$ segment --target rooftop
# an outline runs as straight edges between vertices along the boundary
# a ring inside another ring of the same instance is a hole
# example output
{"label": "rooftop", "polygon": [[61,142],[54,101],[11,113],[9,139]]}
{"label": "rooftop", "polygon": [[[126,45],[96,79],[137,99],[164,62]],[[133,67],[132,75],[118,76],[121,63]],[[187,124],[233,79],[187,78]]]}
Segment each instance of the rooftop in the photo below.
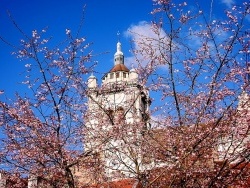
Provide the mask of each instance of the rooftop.
{"label": "rooftop", "polygon": [[129,72],[129,69],[123,64],[117,64],[108,72],[115,72],[120,71]]}

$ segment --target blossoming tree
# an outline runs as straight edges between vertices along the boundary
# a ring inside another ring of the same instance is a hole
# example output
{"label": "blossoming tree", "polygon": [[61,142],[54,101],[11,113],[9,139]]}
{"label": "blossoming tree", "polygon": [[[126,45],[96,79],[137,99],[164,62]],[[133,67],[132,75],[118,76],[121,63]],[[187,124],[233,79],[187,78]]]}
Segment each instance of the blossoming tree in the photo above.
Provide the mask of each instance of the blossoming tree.
{"label": "blossoming tree", "polygon": [[[42,37],[45,31],[39,32],[33,31],[31,37],[24,35],[25,39],[21,41],[20,49],[15,55],[24,60],[27,71],[25,83],[34,94],[23,97],[17,95],[13,103],[0,102],[2,132],[0,157],[1,161],[10,172],[41,178],[46,183],[53,187],[61,187],[65,185],[76,188],[77,184],[71,168],[80,161],[84,167],[84,157],[89,153],[84,153],[82,138],[85,123],[85,119],[99,118],[99,124],[95,126],[95,135],[99,140],[98,151],[105,149],[109,151],[107,156],[118,157],[109,160],[116,162],[126,166],[127,174],[138,182],[137,186],[150,187],[210,187],[249,186],[249,117],[249,94],[250,90],[249,81],[249,44],[250,32],[246,26],[250,11],[250,4],[246,2],[239,6],[233,6],[221,19],[213,19],[210,13],[209,16],[197,6],[191,10],[186,2],[176,4],[169,0],[154,0],[153,20],[151,24],[151,29],[156,37],[146,36],[140,33],[134,33],[134,52],[136,65],[139,76],[139,84],[148,88],[155,97],[151,111],[151,116],[146,117],[151,126],[145,127],[145,122],[132,121],[129,123],[124,120],[124,109],[115,112],[108,109],[102,108],[102,104],[95,100],[97,106],[101,113],[93,113],[86,117],[86,98],[89,94],[85,86],[84,75],[92,72],[91,53],[84,38],[72,37],[70,30],[66,30],[67,39],[58,47],[51,49],[47,47],[48,41]],[[99,175],[110,167],[97,160],[92,159],[85,165],[90,169],[82,168],[86,173],[91,172],[95,173],[97,181],[101,179]],[[122,169],[115,168],[117,177],[124,178]],[[103,147],[99,144],[105,144],[111,139],[112,149]],[[117,139],[124,145],[113,144]],[[130,110],[134,109],[132,105],[127,104]],[[100,181],[106,181],[105,177]],[[98,125],[100,131],[98,135]]]}
{"label": "blossoming tree", "polygon": [[[161,104],[155,101],[155,106],[150,112],[155,116],[152,120],[153,127],[158,128],[158,133],[152,136],[153,140],[147,146],[145,152],[155,151],[153,156],[156,160],[155,170],[149,171],[146,186],[175,187],[211,187],[234,186],[236,182],[242,186],[249,187],[249,127],[250,123],[249,110],[249,84],[249,75],[250,71],[249,62],[249,44],[250,32],[248,27],[249,21],[250,6],[249,2],[245,2],[238,6],[234,6],[225,11],[221,19],[213,18],[211,13],[204,12],[199,5],[192,8],[185,2],[177,4],[173,1],[167,0],[154,0],[155,7],[152,13],[154,17],[151,27],[154,37],[144,35],[140,33],[134,33],[134,51],[138,65],[138,69],[142,83],[148,86],[149,90],[153,91],[160,100]],[[167,164],[162,168],[157,168],[157,162]],[[238,103],[243,96],[244,100]]]}
{"label": "blossoming tree", "polygon": [[50,39],[45,39],[46,30],[42,30],[40,33],[36,30],[32,31],[32,36],[25,35],[15,55],[23,61],[27,70],[25,80],[23,83],[27,85],[31,92],[24,97],[16,95],[16,101],[6,102],[0,102],[1,114],[1,155],[1,163],[4,164],[4,169],[10,172],[12,177],[17,172],[24,177],[27,175],[31,178],[39,178],[48,185],[55,187],[61,187],[66,184],[69,187],[76,187],[71,168],[77,161],[80,155],[83,155],[82,140],[84,122],[83,115],[86,109],[85,101],[85,82],[83,79],[84,75],[89,73],[92,69],[93,63],[90,63],[91,53],[88,49],[89,45],[84,38],[80,38],[77,33],[75,38],[67,28],[66,33],[66,40],[62,43],[54,48],[50,49],[49,46]]}

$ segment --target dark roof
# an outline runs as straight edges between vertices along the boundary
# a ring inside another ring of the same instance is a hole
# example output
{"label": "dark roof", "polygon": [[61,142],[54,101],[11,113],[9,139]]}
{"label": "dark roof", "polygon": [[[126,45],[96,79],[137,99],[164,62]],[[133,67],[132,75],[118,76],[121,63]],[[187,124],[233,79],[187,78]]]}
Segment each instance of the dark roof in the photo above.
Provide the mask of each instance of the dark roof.
{"label": "dark roof", "polygon": [[129,72],[129,69],[123,64],[118,64],[114,66],[109,72],[115,72],[120,71]]}

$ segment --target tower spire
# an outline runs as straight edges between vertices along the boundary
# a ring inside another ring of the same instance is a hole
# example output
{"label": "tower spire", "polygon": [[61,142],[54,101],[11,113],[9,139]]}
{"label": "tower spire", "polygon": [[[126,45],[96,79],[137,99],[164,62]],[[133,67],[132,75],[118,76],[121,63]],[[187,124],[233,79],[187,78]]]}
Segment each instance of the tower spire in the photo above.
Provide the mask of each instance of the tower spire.
{"label": "tower spire", "polygon": [[121,44],[119,40],[120,40],[120,33],[118,30],[117,34],[118,38],[117,46],[117,50],[115,54],[114,55],[114,63],[115,65],[120,64],[124,64],[124,56],[121,48]]}

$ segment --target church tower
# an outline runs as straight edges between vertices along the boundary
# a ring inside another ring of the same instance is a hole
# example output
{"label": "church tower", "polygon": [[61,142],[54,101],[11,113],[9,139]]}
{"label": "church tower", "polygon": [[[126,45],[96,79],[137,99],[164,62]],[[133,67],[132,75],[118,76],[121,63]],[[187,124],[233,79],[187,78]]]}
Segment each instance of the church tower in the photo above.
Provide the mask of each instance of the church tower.
{"label": "church tower", "polygon": [[139,84],[138,75],[135,69],[129,70],[124,63],[124,57],[120,42],[118,42],[116,51],[114,55],[114,66],[102,78],[102,82],[100,86],[98,86],[96,77],[92,74],[88,80],[88,112],[86,116],[85,147],[85,151],[91,151],[96,153],[100,156],[106,176],[111,180],[119,178],[129,177],[133,176],[131,172],[133,168],[138,168],[137,164],[141,164],[140,157],[140,148],[138,139],[141,139],[142,132],[150,127],[148,122],[150,101],[148,90],[143,85]]}

